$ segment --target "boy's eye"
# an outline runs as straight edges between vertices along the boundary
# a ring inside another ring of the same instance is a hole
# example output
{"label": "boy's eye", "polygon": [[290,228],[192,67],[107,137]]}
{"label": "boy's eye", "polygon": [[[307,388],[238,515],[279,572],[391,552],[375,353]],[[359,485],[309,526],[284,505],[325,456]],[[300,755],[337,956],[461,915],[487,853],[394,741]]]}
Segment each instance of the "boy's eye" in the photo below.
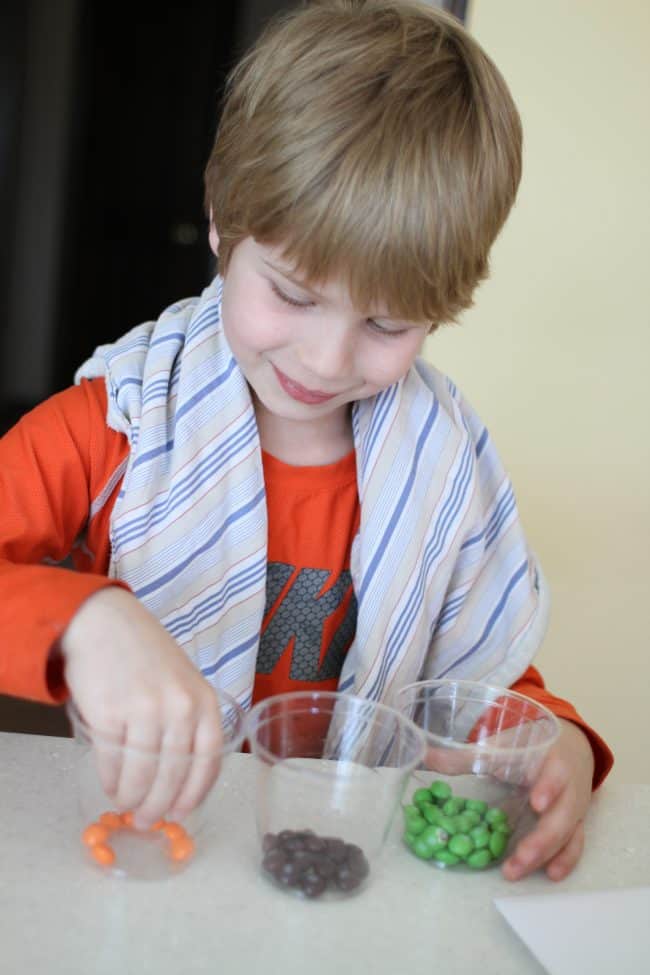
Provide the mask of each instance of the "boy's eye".
{"label": "boy's eye", "polygon": [[403,334],[406,330],[405,328],[395,327],[390,327],[382,324],[373,319],[368,319],[367,321],[370,328],[376,333],[387,336],[397,336]]}
{"label": "boy's eye", "polygon": [[312,306],[313,302],[308,299],[304,300],[300,300],[293,298],[280,289],[275,282],[271,282],[271,287],[274,293],[285,303],[294,307],[306,308]]}

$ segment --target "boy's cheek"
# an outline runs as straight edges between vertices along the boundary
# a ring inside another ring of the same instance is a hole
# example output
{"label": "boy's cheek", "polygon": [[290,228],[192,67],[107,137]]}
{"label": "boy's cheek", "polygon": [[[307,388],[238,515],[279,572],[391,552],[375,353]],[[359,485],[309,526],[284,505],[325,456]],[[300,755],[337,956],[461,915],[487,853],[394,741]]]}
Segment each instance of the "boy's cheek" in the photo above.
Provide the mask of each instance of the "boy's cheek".
{"label": "boy's cheek", "polygon": [[377,368],[372,376],[368,376],[368,381],[377,387],[376,391],[387,388],[404,377],[408,372],[420,352],[421,342],[412,342],[401,349],[388,350],[386,354],[386,361]]}

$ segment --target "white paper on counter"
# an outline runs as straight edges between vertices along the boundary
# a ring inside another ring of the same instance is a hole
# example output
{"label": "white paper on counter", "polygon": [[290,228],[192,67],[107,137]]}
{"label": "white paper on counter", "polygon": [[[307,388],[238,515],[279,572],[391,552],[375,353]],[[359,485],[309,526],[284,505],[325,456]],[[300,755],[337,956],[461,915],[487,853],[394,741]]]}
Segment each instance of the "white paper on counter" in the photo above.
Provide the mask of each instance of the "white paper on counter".
{"label": "white paper on counter", "polygon": [[650,972],[650,886],[638,888],[562,894],[526,895],[494,899],[496,907],[533,954],[551,975],[645,975]]}

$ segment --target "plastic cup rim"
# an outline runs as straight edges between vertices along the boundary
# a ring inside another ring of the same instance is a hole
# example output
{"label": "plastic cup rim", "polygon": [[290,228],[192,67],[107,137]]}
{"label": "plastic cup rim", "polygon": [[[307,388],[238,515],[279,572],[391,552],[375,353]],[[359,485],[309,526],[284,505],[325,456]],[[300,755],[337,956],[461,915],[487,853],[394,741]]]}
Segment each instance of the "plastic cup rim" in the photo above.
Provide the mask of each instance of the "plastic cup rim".
{"label": "plastic cup rim", "polygon": [[[399,770],[408,773],[412,772],[423,759],[426,751],[426,732],[413,721],[393,706],[359,696],[335,691],[293,691],[270,696],[261,700],[251,708],[245,719],[246,729],[245,738],[250,742],[251,754],[270,765],[278,765],[289,760],[275,754],[256,740],[252,727],[260,728],[269,724],[274,718],[263,720],[258,716],[271,702],[296,700],[303,698],[317,701],[321,700],[354,702],[391,715],[410,731],[414,739],[420,746],[415,757],[407,763],[399,766]],[[297,773],[329,778],[328,772],[317,769],[307,769],[303,767],[290,768]],[[316,709],[310,710],[307,705],[303,713],[316,713]]]}
{"label": "plastic cup rim", "polygon": [[395,703],[406,692],[415,688],[456,685],[462,688],[481,689],[495,694],[494,703],[500,698],[508,698],[522,701],[536,708],[540,712],[539,717],[547,720],[552,728],[548,740],[531,745],[502,745],[488,744],[485,739],[474,742],[457,742],[419,726],[429,743],[459,751],[479,751],[483,754],[503,754],[516,755],[531,754],[549,749],[558,738],[561,728],[558,718],[550,709],[531,698],[516,691],[489,684],[466,680],[441,678],[422,681],[416,681],[406,685],[396,692]]}
{"label": "plastic cup rim", "polygon": [[[75,741],[80,744],[97,745],[115,749],[125,754],[131,754],[156,758],[161,754],[161,749],[144,748],[134,745],[128,745],[114,737],[90,725],[82,715],[71,696],[64,705],[73,728]],[[218,700],[224,700],[237,716],[237,731],[229,738],[224,737],[218,753],[203,753],[183,752],[165,748],[165,755],[179,761],[212,760],[216,757],[228,755],[240,748],[246,736],[245,722],[246,715],[242,707],[232,695],[220,688],[213,688]]]}

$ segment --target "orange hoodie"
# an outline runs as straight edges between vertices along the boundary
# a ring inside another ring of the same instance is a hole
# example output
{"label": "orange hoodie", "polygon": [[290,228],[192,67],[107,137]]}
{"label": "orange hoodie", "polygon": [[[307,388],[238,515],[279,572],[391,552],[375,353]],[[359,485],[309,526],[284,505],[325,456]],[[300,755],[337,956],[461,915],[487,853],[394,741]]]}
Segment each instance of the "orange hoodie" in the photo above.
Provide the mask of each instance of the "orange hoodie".
{"label": "orange hoodie", "polygon": [[[0,440],[0,692],[52,703],[64,700],[67,692],[61,674],[51,662],[50,652],[85,598],[105,586],[123,584],[107,576],[110,559],[110,517],[121,483],[121,468],[130,450],[125,436],[107,427],[105,381],[92,379],[56,395],[28,414]],[[354,595],[349,577],[349,555],[359,516],[354,453],[327,467],[294,468],[263,453],[269,519],[268,560],[277,587],[267,598],[253,700],[284,691],[316,686],[329,691],[337,686],[337,665],[349,647],[354,631]],[[594,788],[602,782],[614,762],[608,746],[583,720],[572,705],[548,692],[538,671],[531,666],[512,687],[580,726],[589,739],[595,756]],[[331,610],[325,618],[313,621],[315,637],[307,654],[290,627],[290,612],[301,591],[319,584],[319,600],[329,595]],[[74,569],[59,566],[69,553]]]}

